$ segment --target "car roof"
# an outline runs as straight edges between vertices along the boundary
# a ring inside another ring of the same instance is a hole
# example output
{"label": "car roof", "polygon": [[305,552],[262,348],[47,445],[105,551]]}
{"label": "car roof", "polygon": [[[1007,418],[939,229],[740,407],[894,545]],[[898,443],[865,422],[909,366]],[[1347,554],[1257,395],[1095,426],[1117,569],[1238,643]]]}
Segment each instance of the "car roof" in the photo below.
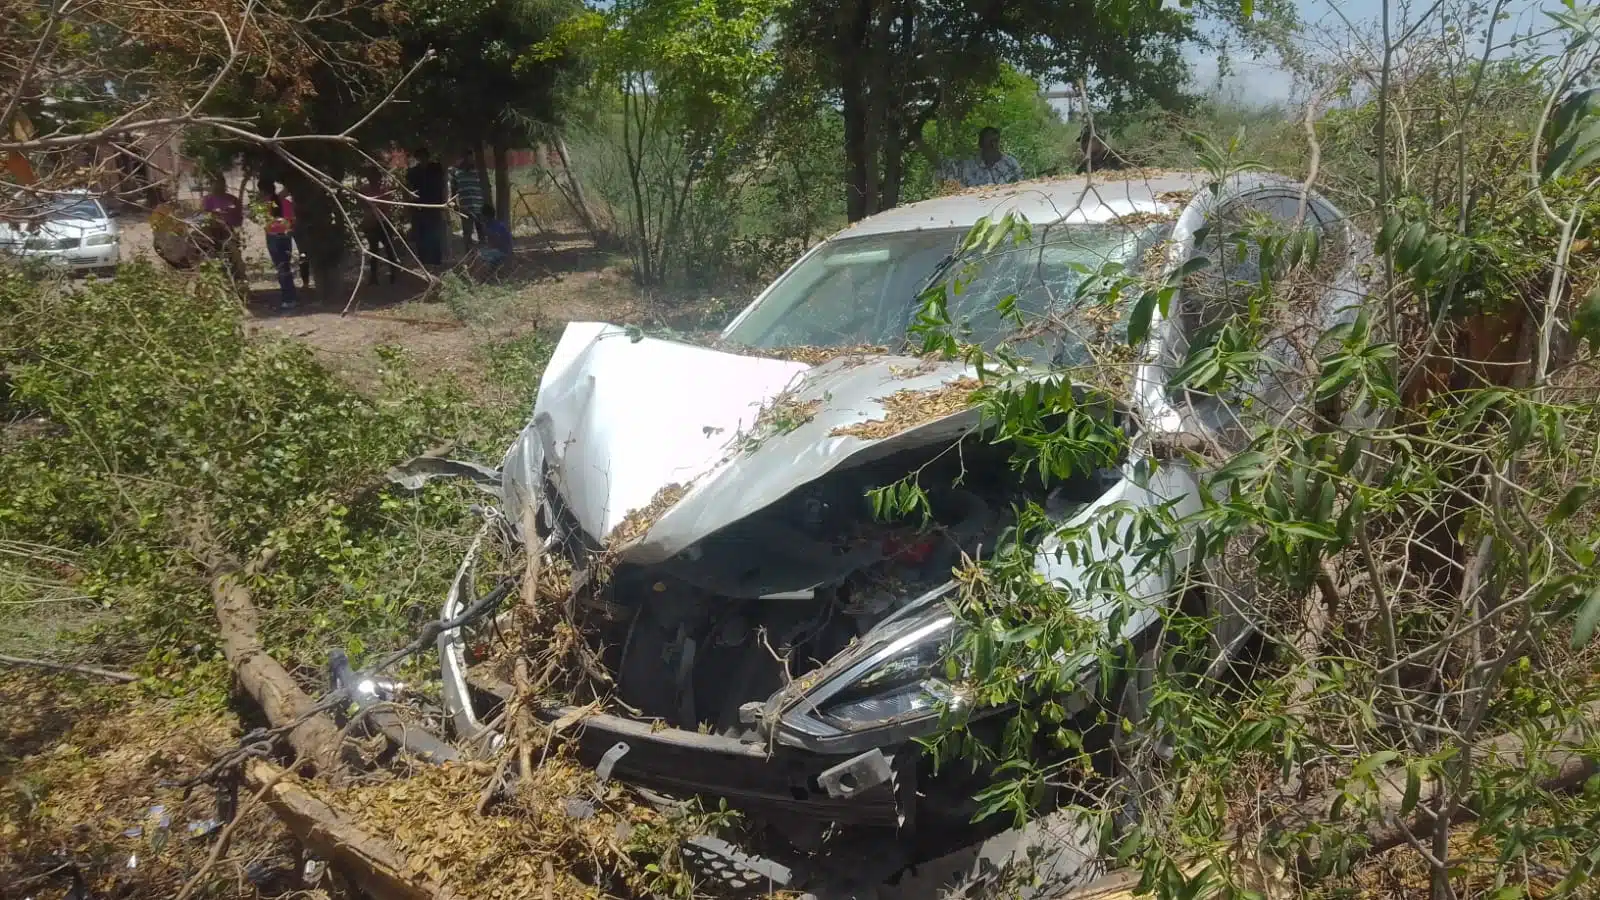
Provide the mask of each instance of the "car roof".
{"label": "car roof", "polygon": [[1010,213],[1019,214],[1035,225],[1075,222],[1090,223],[1105,222],[1142,214],[1176,214],[1190,195],[1208,182],[1206,173],[1142,169],[1038,179],[1011,184],[980,187],[890,209],[862,220],[833,235],[833,240],[873,235],[948,228],[968,228],[986,215],[996,219]]}

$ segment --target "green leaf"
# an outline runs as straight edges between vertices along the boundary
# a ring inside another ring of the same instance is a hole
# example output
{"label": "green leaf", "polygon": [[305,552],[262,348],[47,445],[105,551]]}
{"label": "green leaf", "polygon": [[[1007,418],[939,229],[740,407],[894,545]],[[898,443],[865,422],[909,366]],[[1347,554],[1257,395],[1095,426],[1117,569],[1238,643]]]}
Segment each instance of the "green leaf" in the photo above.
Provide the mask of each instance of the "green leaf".
{"label": "green leaf", "polygon": [[1550,136],[1552,141],[1559,141],[1575,122],[1581,121],[1594,111],[1596,100],[1600,98],[1600,88],[1592,88],[1574,94],[1559,104],[1551,118]]}
{"label": "green leaf", "polygon": [[1415,808],[1419,800],[1422,780],[1421,775],[1416,766],[1412,764],[1406,764],[1406,784],[1398,816],[1404,817],[1409,815]]}
{"label": "green leaf", "polygon": [[1586,296],[1580,307],[1573,315],[1571,333],[1581,347],[1585,340],[1590,344],[1590,353],[1600,349],[1600,282]]}
{"label": "green leaf", "polygon": [[1158,299],[1157,291],[1150,290],[1143,293],[1135,303],[1129,317],[1127,338],[1129,346],[1137,346],[1143,343],[1147,337]]}
{"label": "green leaf", "polygon": [[1007,213],[989,235],[984,247],[984,253],[992,253],[1012,232],[1015,220],[1015,213]]}
{"label": "green leaf", "polygon": [[1347,441],[1341,453],[1337,463],[1337,470],[1340,475],[1350,474],[1360,460],[1365,444],[1365,440],[1358,436],[1352,436]]}
{"label": "green leaf", "polygon": [[1547,517],[1547,522],[1553,524],[1567,519],[1581,508],[1588,498],[1592,490],[1592,486],[1587,484],[1581,484],[1571,488]]}
{"label": "green leaf", "polygon": [[1254,479],[1260,477],[1265,471],[1269,458],[1260,451],[1250,450],[1237,454],[1222,465],[1214,474],[1212,480],[1213,484],[1219,484],[1237,480]]}
{"label": "green leaf", "polygon": [[1171,273],[1168,279],[1168,284],[1179,284],[1190,275],[1209,267],[1210,261],[1208,257],[1201,255],[1191,257]]}
{"label": "green leaf", "polygon": [[1253,9],[1254,7],[1253,0],[1241,0],[1240,12],[1244,19],[1250,19],[1253,15]]}
{"label": "green leaf", "polygon": [[1399,752],[1392,750],[1383,750],[1368,756],[1355,766],[1352,772],[1352,778],[1363,779],[1369,777],[1379,769],[1399,758]]}
{"label": "green leaf", "polygon": [[1337,540],[1337,534],[1332,528],[1320,524],[1305,522],[1285,522],[1275,526],[1280,530],[1289,534],[1306,539],[1329,541]]}
{"label": "green leaf", "polygon": [[1573,649],[1581,649],[1587,645],[1593,636],[1597,626],[1600,625],[1600,586],[1596,586],[1590,593],[1579,610],[1575,621],[1572,640]]}
{"label": "green leaf", "polygon": [[1416,222],[1406,229],[1400,240],[1396,255],[1397,262],[1405,269],[1409,269],[1417,263],[1420,247],[1426,235],[1426,227],[1424,223]]}

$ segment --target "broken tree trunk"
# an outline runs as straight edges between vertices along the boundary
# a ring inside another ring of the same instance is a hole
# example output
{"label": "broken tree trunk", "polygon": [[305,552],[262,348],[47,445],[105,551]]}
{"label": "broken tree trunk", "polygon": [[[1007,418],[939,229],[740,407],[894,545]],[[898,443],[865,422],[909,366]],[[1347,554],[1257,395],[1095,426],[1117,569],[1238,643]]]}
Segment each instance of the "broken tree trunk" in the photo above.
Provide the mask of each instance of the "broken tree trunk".
{"label": "broken tree trunk", "polygon": [[223,653],[243,689],[259,706],[274,727],[292,726],[287,735],[290,744],[303,759],[311,760],[318,771],[330,772],[338,769],[345,760],[341,731],[325,713],[317,711],[314,703],[298,686],[288,672],[263,648],[259,638],[259,613],[244,582],[250,575],[270,563],[270,552],[242,572],[226,564],[213,566],[212,591]]}
{"label": "broken tree trunk", "polygon": [[276,767],[262,760],[250,760],[244,768],[245,783],[254,791],[265,789],[263,800],[304,846],[317,856],[330,862],[374,900],[453,900],[457,896],[447,888],[422,875],[408,875],[400,855],[386,842],[364,832],[352,819],[297,784]]}

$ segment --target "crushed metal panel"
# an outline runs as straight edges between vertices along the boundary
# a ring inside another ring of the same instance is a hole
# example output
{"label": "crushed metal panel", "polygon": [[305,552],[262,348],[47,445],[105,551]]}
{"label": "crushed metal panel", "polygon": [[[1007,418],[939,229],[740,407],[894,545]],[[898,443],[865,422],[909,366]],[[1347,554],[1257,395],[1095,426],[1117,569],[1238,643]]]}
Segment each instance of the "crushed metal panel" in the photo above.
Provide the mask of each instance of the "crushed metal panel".
{"label": "crushed metal panel", "polygon": [[[714,531],[754,513],[847,462],[858,464],[893,452],[959,436],[977,423],[978,410],[968,409],[908,425],[904,431],[878,440],[835,432],[887,417],[882,399],[901,391],[934,392],[972,373],[964,362],[930,363],[910,356],[845,356],[817,366],[725,352],[653,338],[632,339],[621,326],[573,322],[563,336],[542,381],[533,419],[509,450],[503,466],[507,514],[520,523],[522,505],[539,496],[542,469],[585,532],[598,539],[608,539],[633,511],[646,509],[677,484],[681,495],[623,550],[626,560],[646,564],[666,559]],[[801,421],[775,424],[762,419],[775,401],[796,404]]]}
{"label": "crushed metal panel", "polygon": [[502,470],[513,489],[507,492],[508,512],[514,522],[520,521],[520,505],[536,495],[540,467],[547,462],[551,479],[580,526],[597,539],[610,534],[632,510],[646,507],[664,485],[690,482],[717,464],[730,435],[753,423],[763,402],[781,393],[807,368],[804,364],[724,353],[658,339],[631,339],[626,329],[601,323],[571,323],[563,334],[541,381],[533,419],[511,448]]}
{"label": "crushed metal panel", "polygon": [[758,429],[755,433],[736,437],[726,461],[693,484],[677,504],[666,510],[638,541],[625,549],[624,559],[646,565],[667,559],[707,535],[763,509],[798,488],[844,466],[862,464],[891,453],[958,437],[977,424],[980,412],[973,407],[918,423],[884,439],[867,439],[837,432],[887,417],[882,399],[901,391],[934,392],[971,374],[969,367],[959,362],[927,364],[917,358],[886,356],[836,358],[808,372],[784,401],[810,410],[808,418],[790,427]]}

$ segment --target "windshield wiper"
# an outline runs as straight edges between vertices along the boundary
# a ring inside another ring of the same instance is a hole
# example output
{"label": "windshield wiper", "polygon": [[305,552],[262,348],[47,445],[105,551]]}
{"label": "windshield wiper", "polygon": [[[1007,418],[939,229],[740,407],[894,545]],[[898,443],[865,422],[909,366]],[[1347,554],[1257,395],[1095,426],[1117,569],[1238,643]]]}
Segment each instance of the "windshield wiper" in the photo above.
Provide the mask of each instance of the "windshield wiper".
{"label": "windshield wiper", "polygon": [[919,286],[912,296],[911,301],[906,307],[899,330],[902,350],[911,346],[910,330],[920,300],[932,286],[940,281],[961,255],[957,251],[944,256]]}

